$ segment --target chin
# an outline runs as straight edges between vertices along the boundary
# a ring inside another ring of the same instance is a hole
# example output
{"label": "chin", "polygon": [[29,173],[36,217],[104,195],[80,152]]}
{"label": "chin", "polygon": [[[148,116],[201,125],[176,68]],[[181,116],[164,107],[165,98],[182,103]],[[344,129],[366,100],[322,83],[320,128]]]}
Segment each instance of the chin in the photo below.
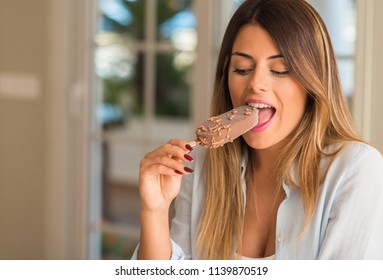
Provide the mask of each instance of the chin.
{"label": "chin", "polygon": [[272,146],[270,143],[266,143],[257,139],[248,139],[251,137],[244,137],[245,142],[246,142],[249,147],[254,149],[261,150],[266,149]]}
{"label": "chin", "polygon": [[286,138],[282,139],[277,139],[270,137],[259,137],[259,135],[254,137],[254,135],[244,135],[243,138],[247,145],[254,149],[259,150],[266,150],[272,148],[280,147],[281,149],[286,143]]}

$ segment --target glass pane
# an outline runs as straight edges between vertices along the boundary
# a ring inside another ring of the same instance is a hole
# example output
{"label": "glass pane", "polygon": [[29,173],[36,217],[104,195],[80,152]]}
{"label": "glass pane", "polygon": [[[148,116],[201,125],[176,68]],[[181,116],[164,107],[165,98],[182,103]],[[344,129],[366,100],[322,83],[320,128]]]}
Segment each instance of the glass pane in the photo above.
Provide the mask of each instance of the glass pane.
{"label": "glass pane", "polygon": [[142,115],[143,111],[143,54],[135,51],[123,42],[113,42],[109,42],[111,43],[96,47],[95,62],[96,72],[102,84],[102,102],[98,109],[98,119],[101,124],[107,128],[115,125],[124,123],[134,116]]}
{"label": "glass pane", "polygon": [[356,4],[355,0],[339,0],[335,1],[329,0],[308,0],[315,7],[322,17],[325,22],[330,34],[337,60],[339,71],[341,81],[345,96],[351,109],[353,108],[352,99],[352,95],[354,94],[355,59],[356,31]]}
{"label": "glass pane", "polygon": [[245,0],[231,0],[232,4],[231,2],[231,8],[233,13],[244,1]]}
{"label": "glass pane", "polygon": [[102,259],[107,260],[129,260],[131,257],[138,243],[139,239],[133,239],[129,237],[115,233],[107,232],[102,233]]}
{"label": "glass pane", "polygon": [[99,8],[101,14],[99,18],[99,30],[102,32],[108,32],[124,34],[126,36],[130,38],[141,40],[144,36],[144,32],[145,28],[144,24],[145,0],[99,0]]}
{"label": "glass pane", "polygon": [[132,256],[133,251],[139,240],[139,215],[140,203],[137,177],[140,159],[142,159],[145,153],[140,142],[134,142],[127,144],[120,141],[105,141],[103,144],[103,173],[102,196],[102,227],[103,231],[102,240],[101,253],[103,259],[128,259]]}
{"label": "glass pane", "polygon": [[157,116],[165,117],[186,118],[190,116],[190,81],[191,69],[195,59],[195,52],[178,52],[173,54],[158,54],[156,57],[156,99],[155,112]]}
{"label": "glass pane", "polygon": [[[139,225],[139,214],[140,204],[138,188],[138,183],[136,179],[136,175],[138,172],[138,163],[133,161],[133,159],[142,158],[139,148],[138,150],[136,145],[111,144],[108,148],[109,166],[106,166],[106,182],[103,198],[103,220],[108,223],[124,224],[128,225],[137,226]],[[116,164],[119,164],[118,168],[116,168]]]}
{"label": "glass pane", "polygon": [[192,0],[159,0],[157,3],[157,39],[164,42],[170,42],[176,49],[185,50],[194,50],[197,42],[196,29],[196,20],[192,8]]}
{"label": "glass pane", "polygon": [[340,76],[341,81],[345,96],[348,102],[350,107],[352,106],[352,97],[354,93],[355,85],[354,79],[355,71],[355,63],[354,59],[338,59],[338,65]]}
{"label": "glass pane", "polygon": [[331,0],[309,0],[309,2],[315,7],[322,17],[325,22],[331,37],[334,48],[336,54],[344,56],[347,55],[354,55],[355,51],[356,33],[356,13],[355,0],[339,0],[335,1]]}

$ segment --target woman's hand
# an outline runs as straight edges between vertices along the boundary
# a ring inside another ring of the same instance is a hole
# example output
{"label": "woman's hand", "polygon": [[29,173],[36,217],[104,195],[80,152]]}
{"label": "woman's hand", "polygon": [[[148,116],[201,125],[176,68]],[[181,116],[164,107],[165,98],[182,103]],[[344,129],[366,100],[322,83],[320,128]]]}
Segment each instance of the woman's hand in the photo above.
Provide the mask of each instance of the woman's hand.
{"label": "woman's hand", "polygon": [[189,153],[192,149],[185,140],[172,140],[160,147],[146,154],[140,165],[139,181],[140,185],[141,209],[148,212],[167,211],[173,199],[179,194],[182,175],[192,173],[193,170],[184,166],[184,162],[193,160]]}

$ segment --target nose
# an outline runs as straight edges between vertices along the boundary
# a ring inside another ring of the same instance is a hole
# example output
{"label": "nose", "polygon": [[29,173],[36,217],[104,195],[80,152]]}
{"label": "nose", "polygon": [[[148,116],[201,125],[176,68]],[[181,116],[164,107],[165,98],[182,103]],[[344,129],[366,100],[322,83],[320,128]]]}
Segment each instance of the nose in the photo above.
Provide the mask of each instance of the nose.
{"label": "nose", "polygon": [[267,75],[265,72],[265,70],[263,70],[259,67],[257,67],[253,72],[253,73],[249,81],[248,86],[250,90],[256,93],[260,93],[268,91],[267,90],[267,83],[268,85],[267,79]]}

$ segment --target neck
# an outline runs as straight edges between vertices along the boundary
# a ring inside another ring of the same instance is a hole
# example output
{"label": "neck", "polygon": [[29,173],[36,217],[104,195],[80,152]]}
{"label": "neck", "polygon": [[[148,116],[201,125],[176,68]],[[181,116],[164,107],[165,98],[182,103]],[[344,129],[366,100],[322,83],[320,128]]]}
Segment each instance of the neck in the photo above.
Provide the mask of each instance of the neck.
{"label": "neck", "polygon": [[270,149],[261,150],[257,150],[254,156],[254,159],[256,163],[255,167],[256,171],[267,171],[267,173],[272,173],[275,169],[278,155],[280,150],[278,149],[272,148],[268,148]]}
{"label": "neck", "polygon": [[260,172],[265,172],[270,174],[274,172],[276,167],[278,157],[280,156],[281,152],[288,141],[288,139],[285,139],[280,142],[272,146],[265,149],[257,149],[253,155],[254,155],[253,159],[255,164],[255,171]]}

